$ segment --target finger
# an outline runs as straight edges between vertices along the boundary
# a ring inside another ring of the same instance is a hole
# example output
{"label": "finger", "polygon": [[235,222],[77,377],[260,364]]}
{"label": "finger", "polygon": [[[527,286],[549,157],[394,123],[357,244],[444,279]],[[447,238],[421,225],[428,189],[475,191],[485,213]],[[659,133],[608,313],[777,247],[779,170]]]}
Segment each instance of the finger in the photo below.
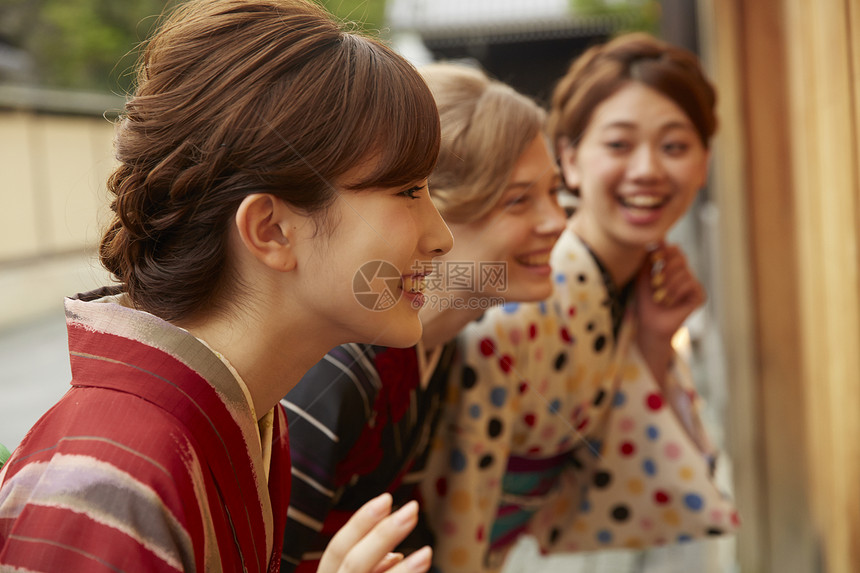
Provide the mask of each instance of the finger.
{"label": "finger", "polygon": [[695,308],[699,307],[707,301],[707,294],[703,286],[700,282],[696,281],[692,288],[690,293],[686,297],[686,302]]}
{"label": "finger", "polygon": [[377,525],[390,513],[392,500],[391,494],[384,493],[364,504],[334,536],[326,548],[320,563],[319,572],[324,573],[332,573],[338,570],[349,551],[355,546]]}
{"label": "finger", "polygon": [[665,296],[662,299],[661,304],[665,306],[671,306],[688,296],[696,287],[698,282],[693,276],[688,273],[679,273],[668,278],[662,288],[665,292]]}
{"label": "finger", "polygon": [[681,270],[674,273],[666,275],[666,279],[662,287],[666,294],[663,298],[662,303],[666,305],[671,305],[675,301],[680,299],[697,287],[699,283],[696,277],[686,270]]}
{"label": "finger", "polygon": [[681,270],[689,268],[686,257],[682,251],[678,247],[672,246],[666,246],[661,252],[661,259],[658,260],[659,265],[654,266],[659,269],[660,273],[653,273],[655,281],[660,277],[664,278]]}
{"label": "finger", "polygon": [[362,541],[363,546],[368,554],[379,554],[377,561],[404,539],[415,526],[418,520],[418,503],[413,500],[406,504],[376,525],[365,537]]}
{"label": "finger", "polygon": [[666,260],[666,253],[664,248],[660,246],[649,253],[647,266],[650,272],[651,286],[658,289],[662,284],[664,280],[664,276],[663,272],[665,268]]}
{"label": "finger", "polygon": [[679,255],[670,260],[663,272],[663,281],[662,288],[664,288],[676,298],[679,296],[680,291],[688,289],[692,285],[699,285],[698,279],[686,262],[685,258],[681,253]]}
{"label": "finger", "polygon": [[682,281],[680,280],[674,283],[671,289],[667,291],[666,304],[670,306],[687,306],[695,308],[704,303],[706,297],[704,288],[696,278],[691,275]]}
{"label": "finger", "polygon": [[[340,573],[368,573],[372,571],[386,558],[387,554],[409,534],[418,522],[418,505],[416,501],[411,501],[378,523],[345,554],[339,569],[335,569]],[[397,565],[391,571],[397,571]]]}
{"label": "finger", "polygon": [[389,573],[426,573],[429,569],[432,563],[432,549],[428,546],[426,546],[413,553],[402,562],[390,570]]}
{"label": "finger", "polygon": [[659,299],[662,304],[671,305],[677,300],[686,298],[692,290],[701,289],[701,285],[687,263],[686,258],[679,250],[675,255],[668,259],[662,275],[662,282],[659,288],[664,290],[663,296],[656,296],[655,300]]}
{"label": "finger", "polygon": [[662,245],[649,253],[648,262],[650,264],[651,278],[651,285],[655,292],[666,283],[667,273],[672,273],[687,266],[686,260],[681,250],[676,245]]}
{"label": "finger", "polygon": [[666,305],[671,296],[678,288],[677,282],[679,278],[678,273],[669,274],[665,267],[659,274],[652,276],[651,285],[651,297],[654,302],[660,305]]}
{"label": "finger", "polygon": [[403,561],[404,557],[403,553],[388,553],[377,566],[373,569],[372,573],[384,573],[388,571],[395,565]]}

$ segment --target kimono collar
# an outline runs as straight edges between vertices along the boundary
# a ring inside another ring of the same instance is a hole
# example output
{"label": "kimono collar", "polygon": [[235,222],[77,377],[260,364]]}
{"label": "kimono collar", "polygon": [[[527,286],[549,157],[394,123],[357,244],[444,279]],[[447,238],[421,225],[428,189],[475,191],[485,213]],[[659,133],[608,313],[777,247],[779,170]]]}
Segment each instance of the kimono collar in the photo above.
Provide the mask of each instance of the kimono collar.
{"label": "kimono collar", "polygon": [[635,280],[631,279],[619,288],[613,280],[608,270],[600,259],[586,242],[582,240],[582,243],[594,261],[600,272],[608,297],[606,303],[610,308],[614,339],[617,341],[627,306],[631,297]]}

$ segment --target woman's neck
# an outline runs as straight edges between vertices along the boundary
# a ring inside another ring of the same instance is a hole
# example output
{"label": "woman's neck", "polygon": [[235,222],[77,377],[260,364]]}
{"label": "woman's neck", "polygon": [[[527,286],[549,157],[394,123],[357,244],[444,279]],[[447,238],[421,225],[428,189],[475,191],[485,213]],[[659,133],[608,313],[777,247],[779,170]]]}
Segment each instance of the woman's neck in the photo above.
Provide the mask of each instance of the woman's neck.
{"label": "woman's neck", "polygon": [[[274,330],[271,325],[250,319],[245,321],[213,319],[191,325],[180,325],[196,337],[204,341],[211,349],[224,356],[241,377],[249,391],[257,419],[261,418],[276,405],[281,398],[298,383],[302,376],[330,350],[331,346],[311,343],[319,339],[305,330],[298,329],[288,332],[282,329]],[[261,332],[271,332],[272,336],[261,336]]]}
{"label": "woman's neck", "polygon": [[[484,309],[456,309],[450,308],[440,309],[438,304],[427,306],[421,310],[420,315],[423,327],[422,342],[425,351],[429,352],[453,339],[466,325],[483,315]],[[438,303],[445,299],[441,296],[434,297],[434,301]]]}
{"label": "woman's neck", "polygon": [[594,223],[588,218],[574,215],[569,227],[589,248],[600,261],[617,287],[621,288],[633,279],[647,257],[647,249],[643,247],[625,245],[613,240],[605,234],[594,228]]}

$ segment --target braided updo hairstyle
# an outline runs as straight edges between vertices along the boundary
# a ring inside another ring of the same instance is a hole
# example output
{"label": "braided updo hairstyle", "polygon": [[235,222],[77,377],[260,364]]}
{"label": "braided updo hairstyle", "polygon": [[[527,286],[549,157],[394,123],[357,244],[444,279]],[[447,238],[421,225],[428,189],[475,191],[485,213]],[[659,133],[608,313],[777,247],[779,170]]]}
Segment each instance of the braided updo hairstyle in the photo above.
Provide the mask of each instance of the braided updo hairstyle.
{"label": "braided updo hairstyle", "polygon": [[[242,283],[228,261],[228,228],[243,198],[252,193],[269,193],[321,221],[339,191],[406,185],[428,177],[437,159],[440,136],[438,114],[430,91],[410,64],[379,41],[348,31],[314,3],[304,0],[192,0],[171,13],[148,43],[138,67],[136,89],[121,117],[115,143],[119,165],[108,181],[114,216],[100,244],[100,260],[119,282],[134,306],[170,321],[182,321],[203,312],[224,311]],[[361,181],[342,182],[344,174],[362,163],[376,167]]]}

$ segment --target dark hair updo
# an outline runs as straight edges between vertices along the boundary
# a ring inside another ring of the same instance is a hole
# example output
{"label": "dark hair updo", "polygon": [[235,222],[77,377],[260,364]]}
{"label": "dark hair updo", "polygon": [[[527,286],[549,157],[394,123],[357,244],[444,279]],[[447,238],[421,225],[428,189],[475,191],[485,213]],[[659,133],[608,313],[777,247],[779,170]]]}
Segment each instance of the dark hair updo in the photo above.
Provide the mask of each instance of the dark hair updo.
{"label": "dark hair updo", "polygon": [[[337,195],[336,184],[353,190],[406,185],[428,177],[436,161],[440,137],[439,119],[432,95],[412,65],[378,41],[348,31],[314,3],[303,0],[192,0],[172,12],[149,42],[138,66],[137,87],[118,126],[116,150],[120,164],[108,181],[114,217],[100,244],[101,263],[119,280],[135,306],[169,321],[181,321],[202,312],[223,311],[241,283],[227,261],[228,228],[242,199],[252,193],[270,193],[308,214],[324,213]],[[343,182],[343,174],[364,163],[375,167],[360,181]]]}

